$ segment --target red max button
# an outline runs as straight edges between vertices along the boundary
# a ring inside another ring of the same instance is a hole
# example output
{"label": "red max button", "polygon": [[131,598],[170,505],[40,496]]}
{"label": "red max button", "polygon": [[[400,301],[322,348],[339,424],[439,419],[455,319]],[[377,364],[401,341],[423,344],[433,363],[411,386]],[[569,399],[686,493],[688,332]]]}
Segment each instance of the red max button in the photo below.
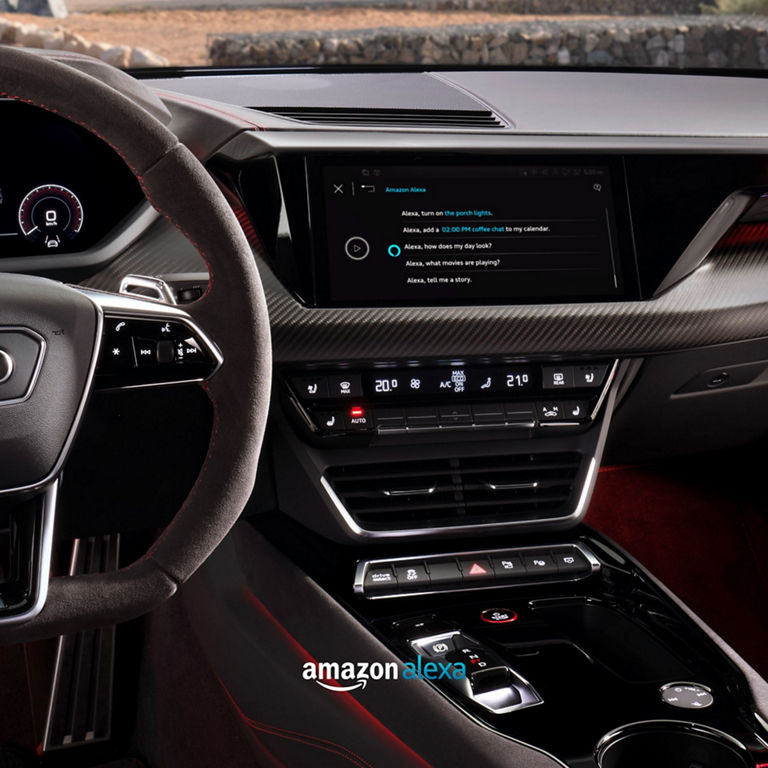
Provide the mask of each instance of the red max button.
{"label": "red max button", "polygon": [[501,624],[512,623],[518,619],[518,615],[516,612],[500,608],[498,609],[488,609],[483,611],[480,617],[483,622],[494,624]]}

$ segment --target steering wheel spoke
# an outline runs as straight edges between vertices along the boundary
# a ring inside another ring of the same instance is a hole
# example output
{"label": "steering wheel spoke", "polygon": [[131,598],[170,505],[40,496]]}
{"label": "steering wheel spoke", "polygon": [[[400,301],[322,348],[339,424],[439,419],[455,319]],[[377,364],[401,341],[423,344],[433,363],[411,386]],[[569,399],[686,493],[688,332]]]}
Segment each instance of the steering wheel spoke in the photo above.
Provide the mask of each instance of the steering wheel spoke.
{"label": "steering wheel spoke", "polygon": [[99,355],[94,384],[96,389],[111,389],[149,387],[186,382],[200,382],[210,379],[224,362],[220,350],[188,312],[176,306],[161,304],[152,300],[123,295],[84,291],[103,311],[103,326]]}
{"label": "steering wheel spoke", "polygon": [[37,493],[26,492],[4,496],[0,501],[0,627],[25,622],[37,616],[43,608],[47,597],[59,483],[58,478]]}

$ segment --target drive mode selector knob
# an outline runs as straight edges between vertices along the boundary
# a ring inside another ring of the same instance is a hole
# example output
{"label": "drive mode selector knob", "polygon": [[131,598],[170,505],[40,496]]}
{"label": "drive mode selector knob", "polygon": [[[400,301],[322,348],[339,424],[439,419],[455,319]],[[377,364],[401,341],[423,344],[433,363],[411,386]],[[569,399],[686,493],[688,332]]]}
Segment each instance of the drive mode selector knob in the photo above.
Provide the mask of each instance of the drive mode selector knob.
{"label": "drive mode selector knob", "polygon": [[14,367],[13,357],[4,350],[0,349],[0,384],[1,384],[9,380],[13,373]]}
{"label": "drive mode selector knob", "polygon": [[714,698],[710,689],[705,686],[696,683],[684,682],[677,682],[664,685],[661,689],[661,697],[663,702],[671,706],[684,709],[703,709],[711,706],[714,702]]}

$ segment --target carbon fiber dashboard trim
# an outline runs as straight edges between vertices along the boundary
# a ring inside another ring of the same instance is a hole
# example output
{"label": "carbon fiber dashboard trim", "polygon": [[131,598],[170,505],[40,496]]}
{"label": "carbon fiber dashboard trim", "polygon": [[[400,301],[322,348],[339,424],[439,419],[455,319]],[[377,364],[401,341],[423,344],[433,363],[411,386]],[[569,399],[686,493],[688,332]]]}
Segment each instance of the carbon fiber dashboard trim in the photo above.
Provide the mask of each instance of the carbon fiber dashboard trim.
{"label": "carbon fiber dashboard trim", "polygon": [[287,291],[264,262],[259,260],[269,306],[275,362],[316,362],[419,357],[454,357],[468,355],[522,355],[555,356],[563,354],[633,356],[711,345],[768,336],[768,257],[762,247],[726,249],[711,257],[701,267],[658,298],[645,301],[509,306],[313,309],[302,306]]}

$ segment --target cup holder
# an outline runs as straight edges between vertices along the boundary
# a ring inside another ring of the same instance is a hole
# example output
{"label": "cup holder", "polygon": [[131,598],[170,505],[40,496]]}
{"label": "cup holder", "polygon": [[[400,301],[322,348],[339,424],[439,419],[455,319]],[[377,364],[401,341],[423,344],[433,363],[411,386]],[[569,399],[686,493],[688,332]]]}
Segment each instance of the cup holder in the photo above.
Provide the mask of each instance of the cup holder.
{"label": "cup holder", "polygon": [[656,721],[649,723],[639,723],[625,726],[606,735],[598,744],[595,755],[599,768],[720,768],[754,768],[754,760],[750,761],[748,752],[736,740],[716,731],[697,725],[672,721]]}

